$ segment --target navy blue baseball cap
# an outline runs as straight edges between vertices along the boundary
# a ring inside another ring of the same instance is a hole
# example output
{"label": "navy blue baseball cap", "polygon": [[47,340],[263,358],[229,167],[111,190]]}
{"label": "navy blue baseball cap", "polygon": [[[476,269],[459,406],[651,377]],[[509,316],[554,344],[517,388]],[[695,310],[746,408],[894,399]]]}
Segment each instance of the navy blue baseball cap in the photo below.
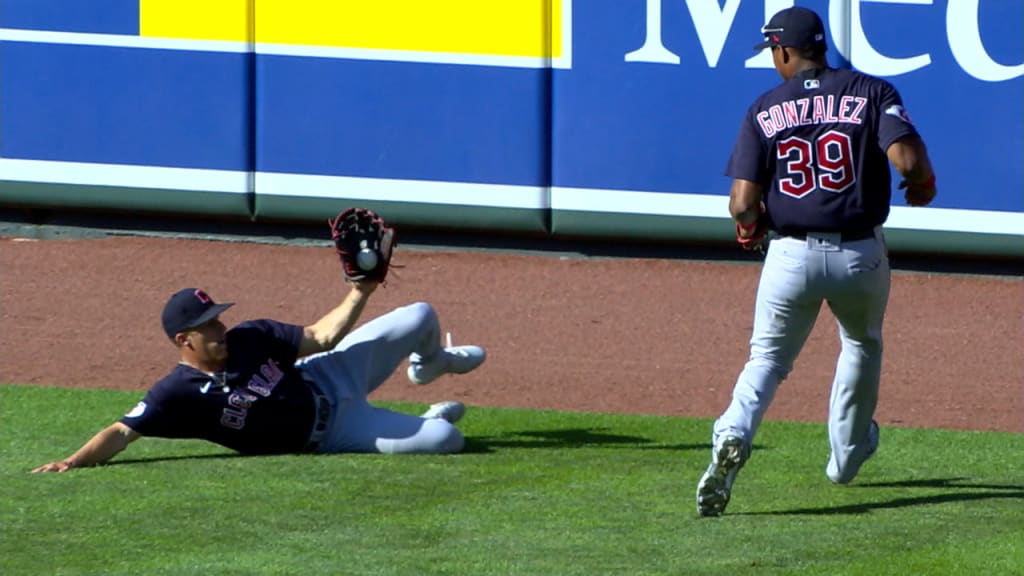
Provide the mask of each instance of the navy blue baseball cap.
{"label": "navy blue baseball cap", "polygon": [[824,25],[818,14],[809,9],[801,7],[792,7],[777,12],[762,29],[765,41],[755,46],[755,50],[776,46],[803,48],[826,48]]}
{"label": "navy blue baseball cap", "polygon": [[204,291],[197,288],[185,288],[173,294],[164,307],[162,318],[163,327],[169,338],[174,339],[175,334],[197,327],[211,320],[235,304],[233,303],[218,304]]}

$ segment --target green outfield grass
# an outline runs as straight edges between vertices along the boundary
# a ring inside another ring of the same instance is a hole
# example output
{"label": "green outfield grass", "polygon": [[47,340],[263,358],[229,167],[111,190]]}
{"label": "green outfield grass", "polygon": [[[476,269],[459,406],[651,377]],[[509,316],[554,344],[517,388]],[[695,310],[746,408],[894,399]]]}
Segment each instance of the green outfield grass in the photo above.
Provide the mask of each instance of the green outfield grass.
{"label": "green outfield grass", "polygon": [[[726,516],[715,519],[697,519],[692,493],[709,457],[709,421],[677,418],[472,408],[460,426],[468,437],[467,453],[453,456],[371,456],[367,455],[239,457],[214,445],[193,441],[139,440],[110,465],[63,474],[31,475],[30,468],[65,456],[139,400],[137,393],[0,386],[0,574],[205,575],[237,574],[476,575],[833,574],[837,575],[1024,574],[1024,435],[883,428],[881,450],[851,486],[835,487],[822,474],[828,445],[823,424],[767,422],[756,440],[754,456],[740,475]],[[420,410],[423,405],[397,404],[398,409]]]}

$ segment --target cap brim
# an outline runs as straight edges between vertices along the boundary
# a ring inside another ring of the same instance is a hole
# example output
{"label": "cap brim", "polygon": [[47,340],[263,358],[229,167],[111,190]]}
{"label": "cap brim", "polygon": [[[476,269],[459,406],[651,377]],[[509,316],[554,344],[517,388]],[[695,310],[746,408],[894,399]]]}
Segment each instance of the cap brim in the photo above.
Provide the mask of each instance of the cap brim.
{"label": "cap brim", "polygon": [[233,303],[223,303],[221,304],[216,304],[203,313],[193,324],[187,327],[187,329],[192,329],[208,322],[235,304]]}
{"label": "cap brim", "polygon": [[777,45],[775,42],[770,41],[766,41],[759,44],[755,45],[753,49],[757,51],[761,51],[765,48],[771,47]]}

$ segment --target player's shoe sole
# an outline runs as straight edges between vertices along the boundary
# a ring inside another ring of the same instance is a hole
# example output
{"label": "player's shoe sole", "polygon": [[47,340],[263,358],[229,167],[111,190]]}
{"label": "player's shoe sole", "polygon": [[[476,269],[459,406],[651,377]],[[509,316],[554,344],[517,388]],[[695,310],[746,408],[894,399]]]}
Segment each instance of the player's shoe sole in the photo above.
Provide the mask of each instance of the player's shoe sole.
{"label": "player's shoe sole", "polygon": [[696,499],[698,512],[702,517],[718,516],[723,513],[731,497],[731,492],[736,476],[745,463],[749,456],[749,450],[745,442],[739,438],[729,436],[723,439],[714,450],[712,460],[699,482],[697,488]]}
{"label": "player's shoe sole", "polygon": [[412,383],[419,385],[425,385],[435,380],[442,375],[451,373],[458,374],[463,374],[473,371],[481,365],[487,357],[484,349],[478,346],[452,346],[450,334],[448,334],[448,345],[428,360],[424,361],[416,354],[410,355],[410,363],[407,372],[407,376]]}
{"label": "player's shoe sole", "polygon": [[456,401],[446,401],[431,405],[428,410],[421,415],[422,418],[431,419],[443,419],[452,424],[457,423],[464,416],[466,408],[463,403]]}

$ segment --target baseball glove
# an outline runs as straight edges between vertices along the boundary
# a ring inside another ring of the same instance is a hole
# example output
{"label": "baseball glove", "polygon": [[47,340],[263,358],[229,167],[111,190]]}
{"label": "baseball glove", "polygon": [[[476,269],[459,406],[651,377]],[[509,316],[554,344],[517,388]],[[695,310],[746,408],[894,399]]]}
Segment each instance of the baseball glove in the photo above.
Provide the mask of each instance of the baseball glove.
{"label": "baseball glove", "polygon": [[386,224],[378,214],[371,210],[363,208],[348,208],[340,213],[336,218],[328,220],[334,246],[341,262],[344,277],[347,282],[361,282],[365,281],[384,282],[388,273],[393,250],[397,245],[394,229]]}

